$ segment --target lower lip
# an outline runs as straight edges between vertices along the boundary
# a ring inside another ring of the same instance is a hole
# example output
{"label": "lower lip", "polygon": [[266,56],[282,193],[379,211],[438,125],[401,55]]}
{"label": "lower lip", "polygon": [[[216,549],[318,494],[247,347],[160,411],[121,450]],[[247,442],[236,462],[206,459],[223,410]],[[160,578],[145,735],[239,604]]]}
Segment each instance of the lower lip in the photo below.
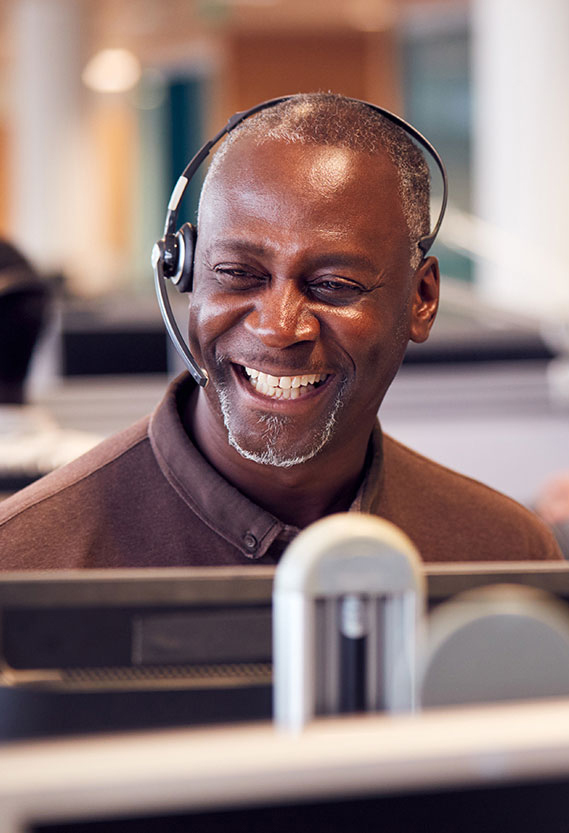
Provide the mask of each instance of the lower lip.
{"label": "lower lip", "polygon": [[311,402],[323,392],[327,389],[334,374],[329,374],[327,378],[323,383],[295,399],[286,399],[270,397],[260,393],[250,384],[249,378],[239,366],[233,366],[233,372],[243,390],[254,399],[257,404],[261,404],[268,408],[278,410],[295,410],[302,406],[303,402]]}

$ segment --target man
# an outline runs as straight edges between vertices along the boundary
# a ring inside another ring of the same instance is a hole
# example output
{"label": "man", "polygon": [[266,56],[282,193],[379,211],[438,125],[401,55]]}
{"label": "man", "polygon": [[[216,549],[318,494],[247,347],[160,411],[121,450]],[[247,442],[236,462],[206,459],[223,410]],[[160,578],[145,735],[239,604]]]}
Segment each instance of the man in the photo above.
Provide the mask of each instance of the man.
{"label": "man", "polygon": [[18,249],[6,240],[0,240],[0,497],[12,492],[77,457],[98,443],[101,438],[84,432],[61,428],[46,409],[27,402],[26,380],[33,353],[50,312],[52,294],[49,283],[41,277]]}
{"label": "man", "polygon": [[426,341],[438,309],[439,273],[436,259],[423,256],[417,242],[429,231],[427,165],[406,134],[367,107],[330,95],[300,96],[246,120],[226,141],[212,163],[201,197],[189,323],[191,349],[210,379],[205,388],[197,388],[187,375],[176,381],[152,416],[16,497],[0,512],[2,561],[5,567],[83,567],[275,563],[299,528],[336,511],[357,510],[383,515],[408,533],[426,561],[560,558],[554,539],[534,516],[502,495],[426,460],[381,434],[376,414],[409,343]]}

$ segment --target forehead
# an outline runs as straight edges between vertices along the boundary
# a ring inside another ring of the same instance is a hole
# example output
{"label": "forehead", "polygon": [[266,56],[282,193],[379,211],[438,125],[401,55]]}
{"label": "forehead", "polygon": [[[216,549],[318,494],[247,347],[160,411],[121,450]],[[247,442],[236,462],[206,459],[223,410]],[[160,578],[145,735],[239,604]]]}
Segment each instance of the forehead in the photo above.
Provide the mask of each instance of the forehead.
{"label": "forehead", "polygon": [[215,218],[216,223],[239,214],[260,214],[269,223],[293,222],[293,216],[315,224],[368,225],[375,228],[375,234],[381,229],[408,233],[402,210],[398,173],[387,152],[372,154],[343,147],[271,140],[258,144],[250,137],[241,137],[233,143],[206,182],[202,198],[200,221]]}

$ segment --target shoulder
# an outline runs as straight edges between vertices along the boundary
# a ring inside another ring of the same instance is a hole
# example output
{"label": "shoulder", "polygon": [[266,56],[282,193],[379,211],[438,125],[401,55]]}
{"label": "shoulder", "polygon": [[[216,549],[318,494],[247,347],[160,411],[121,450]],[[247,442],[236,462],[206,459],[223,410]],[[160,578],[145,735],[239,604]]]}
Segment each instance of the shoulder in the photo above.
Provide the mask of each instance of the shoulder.
{"label": "shoulder", "polygon": [[[25,565],[30,552],[44,549],[46,563],[36,562],[33,567],[50,567],[52,559],[48,551],[67,547],[73,529],[83,531],[104,514],[106,507],[112,503],[116,504],[131,479],[136,479],[136,472],[141,472],[141,462],[149,452],[147,417],[124,431],[105,440],[82,456],[45,476],[0,503],[0,548],[2,569],[18,569]],[[58,566],[80,566],[71,561],[67,565],[63,552]]]}
{"label": "shoulder", "polygon": [[147,426],[148,422],[147,417],[122,432],[104,440],[78,458],[45,476],[0,504],[0,524],[4,523],[12,516],[59,493],[71,490],[78,484],[85,480],[96,476],[146,440],[148,436]]}
{"label": "shoulder", "polygon": [[422,541],[419,547],[426,560],[441,561],[560,559],[562,556],[551,532],[536,515],[512,499],[473,479],[445,467],[417,453],[388,436],[384,436],[384,483],[385,501],[391,513],[405,522],[412,531],[411,537]]}

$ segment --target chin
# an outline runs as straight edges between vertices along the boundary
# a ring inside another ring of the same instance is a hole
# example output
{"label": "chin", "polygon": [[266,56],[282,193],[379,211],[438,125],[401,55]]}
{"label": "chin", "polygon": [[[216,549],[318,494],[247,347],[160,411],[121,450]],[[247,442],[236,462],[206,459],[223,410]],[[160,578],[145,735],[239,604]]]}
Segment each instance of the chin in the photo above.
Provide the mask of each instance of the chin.
{"label": "chin", "polygon": [[229,443],[243,458],[260,465],[281,468],[290,468],[305,463],[317,455],[320,449],[313,449],[304,454],[300,454],[296,456],[290,456],[290,451],[281,453],[272,447],[268,446],[261,450],[248,450],[240,445],[230,433],[229,435]]}
{"label": "chin", "polygon": [[324,424],[313,428],[309,437],[302,435],[302,441],[298,443],[299,429],[288,417],[274,415],[260,414],[257,424],[258,430],[251,434],[250,430],[244,435],[237,427],[226,398],[222,396],[220,402],[229,443],[244,458],[262,465],[284,468],[289,468],[306,462],[314,458],[327,446],[334,434],[338,408],[330,412]]}
{"label": "chin", "polygon": [[304,463],[317,457],[328,445],[337,432],[339,415],[345,405],[347,380],[342,381],[326,413],[320,415],[319,420],[314,413],[311,423],[305,418],[248,408],[244,413],[240,403],[233,398],[232,386],[218,380],[215,386],[215,393],[226,430],[229,444],[244,458],[260,465],[282,468],[290,468]]}

